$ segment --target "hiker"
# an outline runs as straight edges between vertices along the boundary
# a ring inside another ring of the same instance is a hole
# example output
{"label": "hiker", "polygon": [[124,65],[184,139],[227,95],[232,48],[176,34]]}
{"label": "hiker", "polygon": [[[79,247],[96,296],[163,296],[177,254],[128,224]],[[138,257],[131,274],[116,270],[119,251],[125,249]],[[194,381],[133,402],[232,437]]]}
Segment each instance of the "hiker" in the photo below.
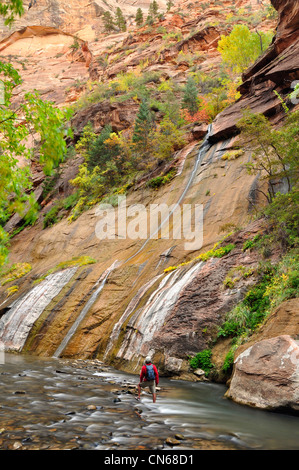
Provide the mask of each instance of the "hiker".
{"label": "hiker", "polygon": [[138,398],[136,399],[140,400],[141,388],[148,387],[153,396],[153,403],[157,402],[156,401],[156,386],[158,385],[159,381],[159,377],[157,369],[155,365],[151,363],[151,358],[147,357],[143,366],[142,367],[140,375],[140,382],[138,385]]}

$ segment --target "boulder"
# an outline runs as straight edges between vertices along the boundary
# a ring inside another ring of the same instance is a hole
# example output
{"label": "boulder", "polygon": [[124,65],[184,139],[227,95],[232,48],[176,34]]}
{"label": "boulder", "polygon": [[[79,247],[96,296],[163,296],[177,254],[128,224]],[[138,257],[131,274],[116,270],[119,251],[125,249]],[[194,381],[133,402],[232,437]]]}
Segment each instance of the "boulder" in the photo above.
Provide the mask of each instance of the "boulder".
{"label": "boulder", "polygon": [[198,125],[197,126],[196,124],[192,130],[192,134],[194,139],[200,140],[204,138],[208,130],[208,125],[204,123]]}
{"label": "boulder", "polygon": [[233,375],[226,396],[238,403],[269,410],[299,412],[299,341],[294,340],[290,335],[282,335],[272,338],[263,340],[254,344],[239,355],[235,361]]}
{"label": "boulder", "polygon": [[139,106],[133,99],[132,99],[121,102],[110,103],[110,100],[106,100],[102,102],[98,102],[94,103],[88,107],[78,111],[72,121],[72,126],[74,130],[75,138],[79,138],[81,135],[85,126],[90,122],[93,126],[96,132],[100,132],[104,126],[110,124],[114,132],[117,132],[129,128],[132,122],[134,122]]}
{"label": "boulder", "polygon": [[205,371],[201,369],[200,370],[199,368],[195,370],[194,373],[196,376],[200,377],[204,377],[205,375]]}

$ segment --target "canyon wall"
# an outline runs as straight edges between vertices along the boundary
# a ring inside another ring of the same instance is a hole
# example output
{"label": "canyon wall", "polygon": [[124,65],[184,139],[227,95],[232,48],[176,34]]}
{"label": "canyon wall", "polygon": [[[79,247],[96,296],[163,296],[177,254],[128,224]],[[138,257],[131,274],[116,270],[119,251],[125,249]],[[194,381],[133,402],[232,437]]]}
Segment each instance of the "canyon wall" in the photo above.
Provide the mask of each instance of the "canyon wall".
{"label": "canyon wall", "polygon": [[[129,191],[126,198],[127,207],[142,204],[148,209],[143,223],[149,225],[150,205],[163,203],[169,206],[181,204],[203,205],[203,245],[187,250],[184,239],[167,239],[166,224],[162,226],[159,238],[131,239],[116,235],[115,239],[100,239],[97,235],[99,216],[96,207],[87,211],[71,224],[66,218],[43,231],[41,220],[35,226],[25,229],[12,239],[10,263],[30,263],[32,270],[16,282],[19,291],[8,299],[4,287],[1,288],[0,320],[2,325],[0,339],[9,349],[33,354],[64,357],[99,358],[120,368],[137,373],[144,357],[151,354],[163,374],[179,377],[195,377],[189,371],[188,357],[208,347],[227,313],[242,297],[254,280],[249,277],[230,289],[225,289],[223,282],[229,271],[236,266],[255,267],[259,261],[257,253],[243,251],[244,242],[263,230],[259,222],[251,222],[253,205],[262,201],[258,190],[259,178],[246,173],[244,166],[251,158],[251,153],[245,150],[238,159],[222,159],[225,153],[234,149],[237,137],[236,124],[244,109],[249,107],[270,117],[275,125],[283,119],[283,110],[274,90],[284,96],[290,92],[291,83],[299,79],[297,6],[292,2],[273,2],[281,17],[275,38],[269,50],[244,74],[240,99],[217,116],[208,134],[205,129],[200,135],[205,137],[204,143],[193,137],[185,148],[177,153],[172,165],[178,169],[177,174],[171,182],[154,191],[141,181],[139,187]],[[114,120],[115,130],[125,128],[136,111],[132,106],[124,110],[121,105],[106,105]],[[214,246],[224,235],[228,236],[223,244],[233,244],[233,250],[224,257],[202,261],[196,258]],[[102,128],[103,106],[94,105],[85,112],[75,116],[77,132],[90,118]],[[84,77],[90,73],[99,74],[92,58],[87,68],[84,55],[81,61],[69,61],[71,67],[77,67]],[[215,57],[215,34],[205,30],[210,39],[208,53]],[[57,20],[53,26],[64,29],[62,42],[74,39],[64,32],[74,33]],[[64,164],[64,170],[68,175],[78,167],[79,161]],[[86,264],[75,261],[87,256],[93,258],[94,263]],[[232,235],[228,234],[228,226],[243,227]],[[61,263],[69,264],[73,260],[72,268],[61,270]],[[57,102],[63,103],[66,97],[61,90]],[[175,217],[170,215],[169,226],[175,226]],[[82,26],[80,17],[74,26],[76,30]],[[121,214],[115,209],[116,226]],[[12,42],[3,49],[8,55]],[[167,271],[172,265],[178,268]],[[94,57],[97,46],[92,51]]]}
{"label": "canyon wall", "polygon": [[[113,15],[119,6],[128,20],[135,18],[136,12],[139,5],[146,14],[151,1],[145,0],[136,7],[136,3],[125,0],[120,1],[112,0],[94,0],[89,2],[82,0],[73,0],[69,1],[61,0],[26,0],[23,2],[24,14],[20,17],[16,17],[15,21],[11,27],[5,26],[4,21],[1,19],[0,23],[1,39],[7,36],[12,32],[31,26],[45,26],[60,29],[67,33],[79,35],[77,36],[81,37],[79,33],[91,36],[95,34],[103,32],[103,23],[102,16],[105,11],[110,11]],[[160,9],[166,11],[166,2],[163,0],[159,1]]]}

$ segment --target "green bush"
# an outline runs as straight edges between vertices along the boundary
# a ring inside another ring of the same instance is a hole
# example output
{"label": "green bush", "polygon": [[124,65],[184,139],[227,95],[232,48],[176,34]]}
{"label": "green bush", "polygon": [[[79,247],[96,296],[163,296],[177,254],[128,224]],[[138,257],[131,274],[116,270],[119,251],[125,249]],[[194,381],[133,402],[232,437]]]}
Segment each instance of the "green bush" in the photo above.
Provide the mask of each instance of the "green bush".
{"label": "green bush", "polygon": [[206,349],[196,354],[194,357],[190,358],[189,363],[191,368],[194,369],[200,368],[205,371],[205,374],[208,375],[211,370],[214,366],[211,360],[212,353],[210,349]]}
{"label": "green bush", "polygon": [[75,206],[78,200],[79,196],[79,192],[74,192],[74,193],[63,199],[57,201],[55,205],[45,214],[43,221],[43,227],[44,229],[53,225],[57,223],[63,216],[65,212],[67,212]]}
{"label": "green bush", "polygon": [[277,193],[270,204],[264,209],[264,213],[267,218],[268,224],[270,229],[268,237],[264,237],[264,244],[278,244],[285,250],[294,247],[298,247],[299,243],[299,233],[298,229],[299,225],[299,196],[298,185],[292,188],[291,191],[286,194]]}
{"label": "green bush", "polygon": [[243,251],[246,251],[248,249],[253,249],[257,247],[257,243],[260,237],[260,235],[256,235],[253,239],[246,240],[243,245]]}
{"label": "green bush", "polygon": [[233,365],[234,361],[234,348],[230,349],[226,356],[222,366],[222,371],[226,373],[230,371]]}
{"label": "green bush", "polygon": [[58,215],[61,209],[61,208],[60,204],[57,204],[51,208],[46,214],[44,217],[43,223],[43,227],[44,229],[53,225],[58,222],[59,218],[59,215]]}
{"label": "green bush", "polygon": [[228,313],[224,322],[218,330],[218,337],[232,337],[236,338],[242,335],[249,335],[259,327],[264,320],[282,301],[299,296],[299,261],[297,251],[287,253],[277,265],[272,265],[269,263],[262,263],[257,273],[261,279],[251,288],[247,292],[243,300]]}
{"label": "green bush", "polygon": [[220,258],[231,252],[235,247],[235,245],[231,243],[227,245],[219,248],[217,248],[215,247],[219,245],[217,243],[214,248],[205,253],[199,255],[198,258],[199,259],[203,261],[206,261],[211,258],[214,257]]}
{"label": "green bush", "polygon": [[176,170],[175,169],[170,171],[166,174],[167,175],[155,177],[148,181],[147,185],[152,188],[157,189],[163,185],[166,184],[174,178],[176,174]]}

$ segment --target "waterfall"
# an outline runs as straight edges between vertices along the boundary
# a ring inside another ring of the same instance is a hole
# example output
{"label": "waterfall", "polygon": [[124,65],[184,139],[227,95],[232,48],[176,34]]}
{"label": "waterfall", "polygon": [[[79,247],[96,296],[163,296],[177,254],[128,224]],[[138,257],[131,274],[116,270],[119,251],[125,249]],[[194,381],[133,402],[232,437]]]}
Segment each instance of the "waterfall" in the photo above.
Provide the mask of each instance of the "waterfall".
{"label": "waterfall", "polygon": [[[50,302],[58,295],[61,290],[71,279],[78,267],[63,270],[52,274],[11,305],[9,309],[0,319],[0,343],[4,344],[5,349],[20,351],[23,347],[34,323],[44,311]],[[136,320],[136,328],[139,333],[133,340],[131,331],[127,331],[126,336],[119,354],[123,353],[127,347],[126,357],[130,357],[138,351],[142,352],[142,345],[150,341],[158,327],[163,324],[164,320],[178,297],[182,289],[195,269],[192,268],[179,279],[180,270],[170,273],[163,278],[157,290],[150,298],[146,306]],[[93,293],[72,325],[54,354],[54,358],[60,356],[77,330],[80,324],[98,297],[103,288],[110,273],[118,264],[116,260],[102,275],[95,285]],[[106,357],[118,337],[123,324],[131,315],[136,308],[140,300],[148,290],[163,274],[159,274],[139,290],[128,306],[123,315],[114,327],[105,355]],[[190,175],[181,195],[166,219],[162,220],[155,234],[157,233],[181,203],[190,187],[196,174],[198,167],[210,145],[208,140],[212,130],[210,125],[206,136],[200,147],[191,175]],[[137,252],[125,261],[126,263],[141,252],[150,239],[149,237]]]}
{"label": "waterfall", "polygon": [[189,189],[192,183],[198,169],[198,167],[207,151],[209,150],[210,146],[209,138],[212,132],[212,124],[210,124],[206,135],[200,147],[192,172],[184,189],[178,200],[174,205],[172,209],[164,220],[162,220],[156,231],[152,234],[150,238],[147,238],[138,251],[126,260],[126,263],[135,257],[141,252],[148,242],[151,239],[158,233],[165,223],[169,220],[171,216],[176,210],[183,200]]}
{"label": "waterfall", "polygon": [[162,275],[162,274],[156,276],[139,289],[137,293],[128,305],[123,314],[119,320],[114,326],[113,330],[110,336],[109,342],[104,355],[104,360],[106,359],[110,352],[114,344],[117,340],[119,336],[122,326],[126,320],[130,317],[131,314],[137,306],[140,300],[143,296],[150,288]]}
{"label": "waterfall", "polygon": [[[140,353],[147,353],[141,349],[145,349],[144,345],[152,339],[157,329],[162,326],[165,319],[168,314],[173,307],[181,292],[188,283],[196,271],[201,268],[202,263],[199,264],[190,269],[178,280],[181,270],[177,270],[170,273],[165,276],[156,290],[149,299],[141,314],[135,313],[127,326],[127,331],[121,347],[117,353],[117,357],[122,357],[126,359],[131,360],[134,355]],[[143,286],[129,304],[121,317],[114,327],[107,347],[103,358],[106,360],[111,350],[116,343],[123,325],[133,312],[141,298],[156,281],[161,276],[157,276]],[[206,135],[199,149],[198,154],[192,172],[182,193],[167,218],[162,220],[155,233],[156,234],[166,222],[184,199],[192,183],[197,172],[198,168],[210,146],[209,138],[212,132],[212,124],[210,124]],[[140,253],[151,238],[147,238],[138,251],[125,261],[128,262]]]}
{"label": "waterfall", "polygon": [[155,292],[149,298],[144,308],[136,312],[127,326],[127,330],[121,346],[117,354],[117,357],[131,360],[135,356],[141,355],[145,356],[148,352],[150,344],[153,339],[155,334],[163,325],[168,316],[171,312],[181,294],[191,281],[194,276],[202,267],[204,263],[200,261],[183,274],[183,270],[178,269],[169,273],[163,278]]}
{"label": "waterfall", "polygon": [[95,289],[91,296],[85,305],[77,318],[70,328],[59,346],[55,352],[53,356],[54,357],[58,358],[63,351],[64,350],[75,333],[79,325],[95,302],[105,285],[107,279],[112,270],[117,266],[118,262],[116,260],[101,276],[94,286]]}
{"label": "waterfall", "polygon": [[6,313],[0,318],[0,341],[4,346],[5,349],[20,352],[24,345],[31,329],[34,323],[53,299],[57,296],[64,286],[71,280],[78,267],[74,267],[48,275],[46,279],[33,288],[26,294],[14,302]]}

